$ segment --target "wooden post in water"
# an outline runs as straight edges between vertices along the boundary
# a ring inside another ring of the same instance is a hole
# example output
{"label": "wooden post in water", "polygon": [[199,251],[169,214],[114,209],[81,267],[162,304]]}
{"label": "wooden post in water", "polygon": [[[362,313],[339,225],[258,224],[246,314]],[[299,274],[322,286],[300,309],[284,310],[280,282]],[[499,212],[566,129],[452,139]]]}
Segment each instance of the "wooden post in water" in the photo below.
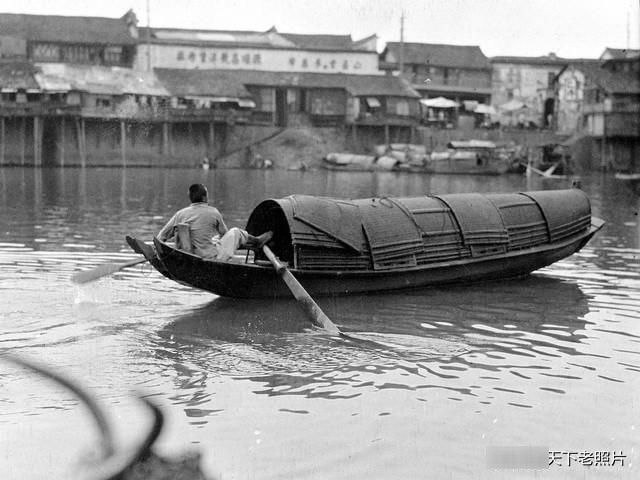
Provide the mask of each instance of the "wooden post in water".
{"label": "wooden post in water", "polygon": [[4,165],[5,163],[5,134],[6,136],[5,129],[5,117],[1,117],[0,120],[0,165]]}
{"label": "wooden post in water", "polygon": [[33,116],[33,146],[34,166],[41,166],[40,143],[40,133],[41,129],[40,122],[40,118],[37,116]]}
{"label": "wooden post in water", "polygon": [[65,122],[65,117],[61,117],[60,132],[59,140],[60,150],[60,166],[64,166],[65,162],[65,127],[66,129]]}
{"label": "wooden post in water", "polygon": [[23,116],[21,119],[21,127],[20,131],[21,143],[21,163],[24,167],[25,162],[25,158],[26,138],[26,118]]}
{"label": "wooden post in water", "polygon": [[76,130],[77,138],[77,146],[78,152],[80,159],[81,166],[83,169],[86,165],[86,161],[84,149],[83,144],[84,124],[84,120],[80,118],[76,118],[75,121]]}
{"label": "wooden post in water", "polygon": [[211,122],[209,122],[209,128],[208,151],[207,155],[209,159],[210,163],[214,158],[215,146],[215,131],[214,124],[211,120]]}
{"label": "wooden post in water", "polygon": [[385,144],[388,149],[390,145],[390,139],[389,124],[387,123],[386,122],[384,126],[384,130]]}
{"label": "wooden post in water", "polygon": [[126,128],[124,120],[120,120],[121,140],[121,152],[122,166],[126,168]]}
{"label": "wooden post in water", "polygon": [[166,121],[162,123],[162,155],[167,156],[169,155],[169,125]]}
{"label": "wooden post in water", "polygon": [[86,141],[86,123],[84,118],[82,118],[80,123],[81,127],[81,134],[80,132],[81,138],[81,156],[82,168],[86,167],[87,158]]}

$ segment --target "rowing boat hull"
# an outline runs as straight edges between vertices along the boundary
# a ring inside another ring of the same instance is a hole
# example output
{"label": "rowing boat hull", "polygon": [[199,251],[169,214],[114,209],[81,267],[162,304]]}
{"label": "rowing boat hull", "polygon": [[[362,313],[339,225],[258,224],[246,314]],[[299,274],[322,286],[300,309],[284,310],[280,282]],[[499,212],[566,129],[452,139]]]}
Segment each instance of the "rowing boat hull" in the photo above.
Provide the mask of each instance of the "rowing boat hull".
{"label": "rowing boat hull", "polygon": [[[309,293],[314,296],[342,295],[421,288],[446,284],[468,283],[523,276],[569,256],[581,249],[604,224],[601,220],[593,218],[591,227],[583,232],[559,242],[512,252],[476,258],[437,262],[422,266],[390,271],[321,271],[289,269]],[[290,291],[271,266],[255,264],[208,261],[176,249],[154,238],[155,251],[140,241],[128,238],[128,242],[138,253],[143,253],[156,269],[165,276],[179,283],[226,297],[249,298],[290,297]]]}

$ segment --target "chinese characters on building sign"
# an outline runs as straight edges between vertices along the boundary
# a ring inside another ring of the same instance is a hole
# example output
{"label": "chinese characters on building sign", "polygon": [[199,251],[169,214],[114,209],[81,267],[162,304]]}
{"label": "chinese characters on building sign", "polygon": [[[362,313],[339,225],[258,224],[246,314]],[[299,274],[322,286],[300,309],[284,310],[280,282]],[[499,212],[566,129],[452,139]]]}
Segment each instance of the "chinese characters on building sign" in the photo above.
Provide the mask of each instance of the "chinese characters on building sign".
{"label": "chinese characters on building sign", "polygon": [[[189,62],[216,65],[257,66],[262,65],[263,59],[261,53],[246,53],[240,54],[236,52],[218,51],[191,51],[179,50],[176,55],[176,59],[181,62]],[[326,70],[340,70],[344,71],[353,70],[360,70],[362,67],[362,62],[355,60],[349,60],[345,59],[341,61],[334,59],[324,60],[321,58],[311,58],[307,56],[290,56],[288,59],[288,65],[293,68],[299,67],[303,69]]]}
{"label": "chinese characters on building sign", "polygon": [[624,466],[624,459],[627,457],[622,452],[600,451],[584,451],[580,452],[576,451],[549,451],[549,466],[564,467],[574,466],[580,464],[586,467],[603,467]]}

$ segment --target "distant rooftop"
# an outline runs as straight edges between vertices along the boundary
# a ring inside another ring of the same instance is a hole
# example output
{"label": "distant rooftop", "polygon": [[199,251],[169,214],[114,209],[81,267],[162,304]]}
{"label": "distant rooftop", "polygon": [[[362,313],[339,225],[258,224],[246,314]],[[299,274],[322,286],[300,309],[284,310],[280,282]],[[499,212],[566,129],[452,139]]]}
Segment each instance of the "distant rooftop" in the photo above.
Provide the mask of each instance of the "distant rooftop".
{"label": "distant rooftop", "polygon": [[[415,43],[405,42],[403,49],[404,62],[407,64],[423,64],[439,66],[465,68],[486,69],[490,69],[491,65],[479,46]],[[398,42],[388,42],[382,56],[382,60],[391,64],[399,63],[402,43]]]}
{"label": "distant rooftop", "polygon": [[617,60],[632,59],[640,56],[640,49],[624,49],[607,47],[601,55],[600,58],[602,60],[610,60],[612,59]]}
{"label": "distant rooftop", "polygon": [[552,52],[547,55],[531,57],[533,56],[495,56],[490,58],[491,63],[507,63],[516,64],[539,65],[565,65],[570,63],[587,61],[596,59],[577,59],[558,57]]}
{"label": "distant rooftop", "polygon": [[308,34],[280,33],[274,26],[266,31],[203,30],[179,29],[173,28],[141,27],[139,31],[139,38],[142,43],[148,38],[154,43],[193,45],[230,46],[302,49],[309,50],[344,51],[367,51],[372,50],[368,45],[367,41],[377,37],[373,35],[361,40],[354,41],[350,35]]}
{"label": "distant rooftop", "polygon": [[345,89],[353,96],[374,96],[379,95],[412,98],[420,98],[419,94],[405,81],[398,77],[379,75],[357,75],[335,74],[304,72],[278,72],[247,70],[194,70],[172,69],[155,69],[154,71],[162,83],[175,95],[183,96],[202,95],[236,96],[241,98],[248,96],[245,86],[269,86],[274,87],[295,85],[299,87],[310,88],[326,88]]}
{"label": "distant rooftop", "polygon": [[592,81],[603,89],[611,93],[626,94],[640,94],[640,80],[635,73],[612,72],[597,65],[593,64],[582,64],[575,67],[582,72]]}
{"label": "distant rooftop", "polygon": [[15,91],[19,89],[30,90],[39,90],[40,87],[36,81],[35,76],[39,70],[31,63],[26,61],[2,61],[0,64],[0,84],[3,92],[8,92]]}
{"label": "distant rooftop", "polygon": [[30,40],[48,42],[52,41],[59,42],[93,44],[110,44],[114,45],[135,44],[136,40],[131,36],[125,18],[82,17],[47,15],[37,15],[0,13],[0,35]]}

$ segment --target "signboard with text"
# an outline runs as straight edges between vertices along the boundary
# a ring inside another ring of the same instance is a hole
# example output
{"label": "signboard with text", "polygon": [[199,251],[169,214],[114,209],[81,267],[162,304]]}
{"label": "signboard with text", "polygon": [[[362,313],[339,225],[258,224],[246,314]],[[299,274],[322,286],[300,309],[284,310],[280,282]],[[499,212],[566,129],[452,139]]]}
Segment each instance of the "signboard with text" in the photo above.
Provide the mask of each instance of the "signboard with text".
{"label": "signboard with text", "polygon": [[[151,45],[151,68],[212,69],[239,69],[290,72],[340,73],[359,74],[379,74],[377,52],[371,51],[335,52],[248,48],[208,47],[161,45]],[[146,69],[148,45],[139,45],[137,59],[138,69]]]}

